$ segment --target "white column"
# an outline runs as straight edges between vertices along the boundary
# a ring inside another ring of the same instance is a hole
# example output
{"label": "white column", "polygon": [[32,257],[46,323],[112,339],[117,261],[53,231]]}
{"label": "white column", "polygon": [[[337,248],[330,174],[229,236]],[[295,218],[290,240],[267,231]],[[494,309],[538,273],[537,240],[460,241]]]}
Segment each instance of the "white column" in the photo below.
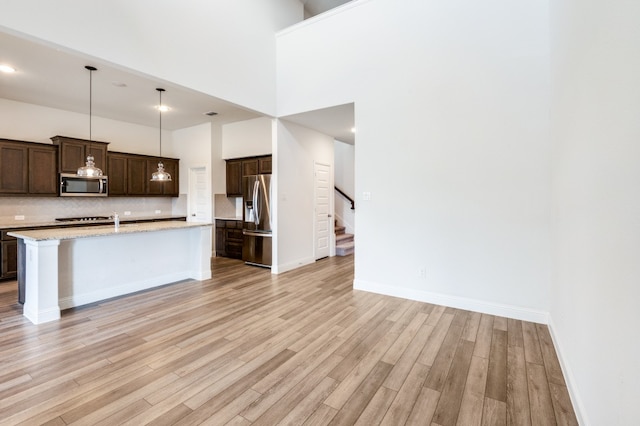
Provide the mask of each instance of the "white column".
{"label": "white column", "polygon": [[203,226],[190,229],[190,244],[189,248],[190,252],[189,258],[190,277],[197,280],[205,280],[211,278],[212,226]]}
{"label": "white column", "polygon": [[25,292],[25,301],[22,314],[29,319],[32,323],[37,324],[56,320],[60,318],[60,310],[58,302],[58,252],[59,240],[34,241],[25,239],[25,265],[26,269]]}

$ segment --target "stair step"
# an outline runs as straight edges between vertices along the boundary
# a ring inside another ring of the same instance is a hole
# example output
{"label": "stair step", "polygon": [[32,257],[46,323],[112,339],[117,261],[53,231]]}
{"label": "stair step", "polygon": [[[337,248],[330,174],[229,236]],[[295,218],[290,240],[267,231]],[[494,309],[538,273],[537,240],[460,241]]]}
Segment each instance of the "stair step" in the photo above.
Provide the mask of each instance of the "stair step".
{"label": "stair step", "polygon": [[340,234],[336,235],[336,244],[344,243],[349,242],[354,240],[354,236],[355,235],[351,234],[343,233],[345,234]]}
{"label": "stair step", "polygon": [[335,226],[334,230],[336,235],[343,234],[345,233],[346,227],[344,226]]}
{"label": "stair step", "polygon": [[345,256],[353,254],[355,250],[355,242],[352,241],[338,245],[336,245],[336,256]]}

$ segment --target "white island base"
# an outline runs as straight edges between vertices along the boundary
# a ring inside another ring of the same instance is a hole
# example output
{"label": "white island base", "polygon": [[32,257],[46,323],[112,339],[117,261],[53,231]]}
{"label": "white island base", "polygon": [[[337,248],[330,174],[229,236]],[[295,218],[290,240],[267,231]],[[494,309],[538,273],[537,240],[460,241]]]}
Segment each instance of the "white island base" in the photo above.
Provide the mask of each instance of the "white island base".
{"label": "white island base", "polygon": [[121,226],[117,232],[113,226],[105,226],[13,232],[13,236],[23,239],[25,246],[25,273],[25,300],[23,313],[34,325],[59,319],[61,310],[94,302],[187,279],[203,280],[211,278],[210,258],[212,245],[211,224],[202,224],[182,222],[154,222]]}

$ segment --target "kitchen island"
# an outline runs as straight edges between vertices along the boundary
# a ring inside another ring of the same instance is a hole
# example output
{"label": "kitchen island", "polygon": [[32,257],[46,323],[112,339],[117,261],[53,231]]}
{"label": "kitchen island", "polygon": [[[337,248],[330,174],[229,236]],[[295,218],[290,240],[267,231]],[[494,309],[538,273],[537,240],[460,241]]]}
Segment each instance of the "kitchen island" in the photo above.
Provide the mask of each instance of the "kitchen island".
{"label": "kitchen island", "polygon": [[123,224],[117,229],[112,225],[85,227],[75,227],[9,232],[24,244],[24,250],[20,250],[19,263],[24,264],[25,299],[23,314],[35,324],[58,320],[62,310],[187,279],[203,280],[211,278],[210,260],[212,245],[212,224],[180,221]]}

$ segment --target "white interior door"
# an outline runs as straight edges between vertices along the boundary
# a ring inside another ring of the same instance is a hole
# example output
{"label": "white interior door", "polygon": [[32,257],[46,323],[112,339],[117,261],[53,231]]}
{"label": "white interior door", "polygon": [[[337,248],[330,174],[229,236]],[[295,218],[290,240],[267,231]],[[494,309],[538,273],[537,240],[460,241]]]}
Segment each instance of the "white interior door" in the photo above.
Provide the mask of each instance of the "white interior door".
{"label": "white interior door", "polygon": [[332,216],[330,194],[331,196],[331,167],[325,164],[315,163],[314,171],[315,201],[315,220],[314,224],[315,240],[315,260],[330,256],[331,232],[332,228],[331,223]]}
{"label": "white interior door", "polygon": [[190,168],[189,179],[189,193],[188,197],[189,201],[189,216],[188,220],[192,222],[211,222],[211,206],[208,181],[205,167],[196,167]]}

